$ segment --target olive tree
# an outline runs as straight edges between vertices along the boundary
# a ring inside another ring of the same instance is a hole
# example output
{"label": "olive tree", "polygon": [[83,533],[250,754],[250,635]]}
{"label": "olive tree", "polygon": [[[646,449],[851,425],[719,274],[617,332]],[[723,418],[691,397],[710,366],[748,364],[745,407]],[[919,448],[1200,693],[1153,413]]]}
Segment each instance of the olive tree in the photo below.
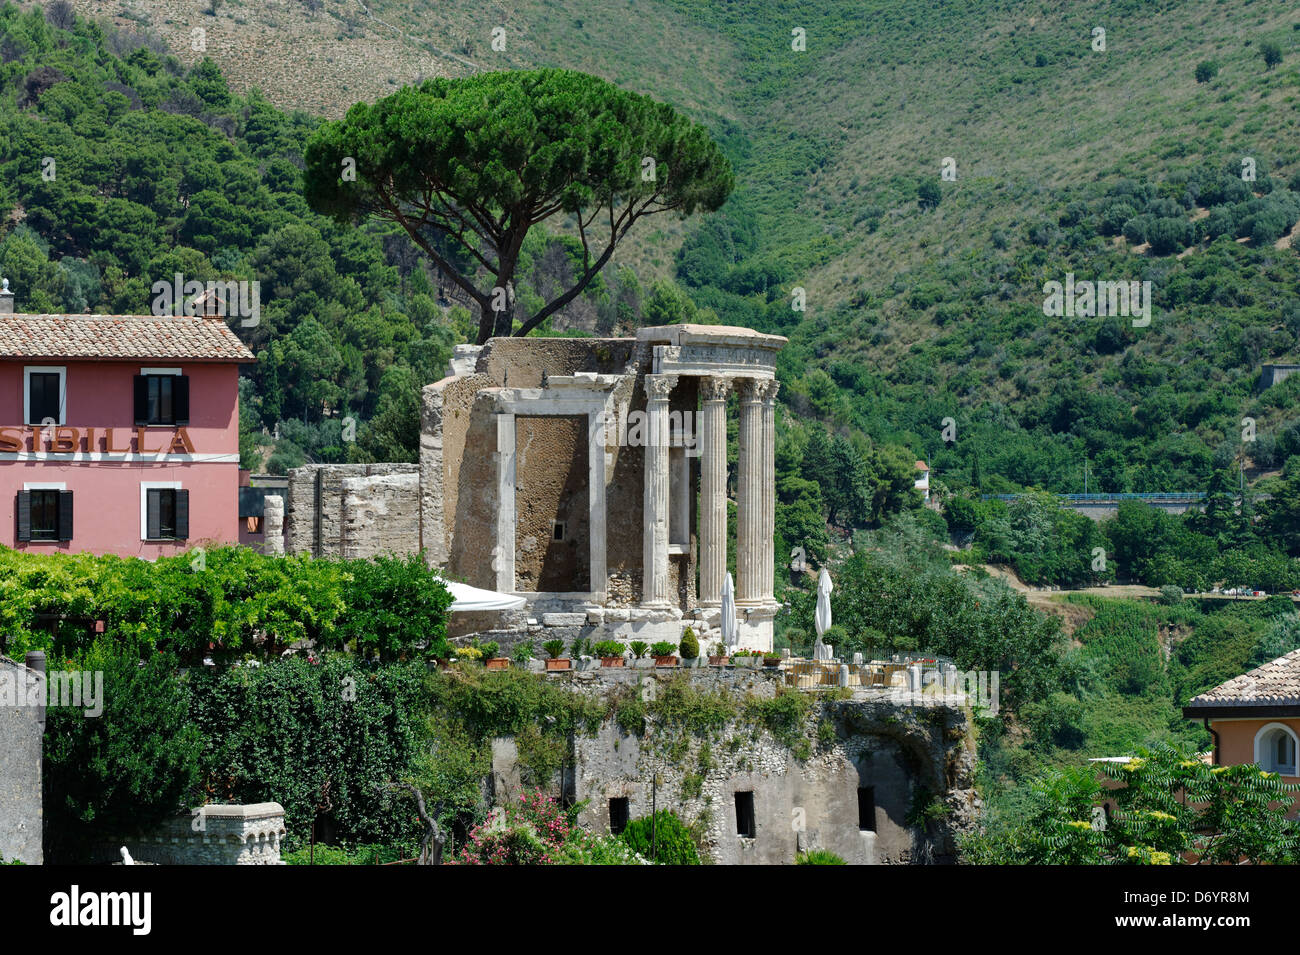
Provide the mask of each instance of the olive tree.
{"label": "olive tree", "polygon": [[[545,70],[485,73],[464,79],[435,79],[399,91],[375,103],[354,105],[342,120],[322,125],[306,148],[305,195],[312,208],[345,223],[374,218],[399,224],[440,270],[480,307],[479,344],[496,335],[525,335],[578,296],[600,272],[635,222],[648,215],[670,211],[686,214],[719,209],[735,184],[729,163],[705,130],[666,105],[577,71]],[[517,314],[516,271],[525,238],[533,226],[552,219],[577,237],[582,252],[571,282],[531,315]]]}

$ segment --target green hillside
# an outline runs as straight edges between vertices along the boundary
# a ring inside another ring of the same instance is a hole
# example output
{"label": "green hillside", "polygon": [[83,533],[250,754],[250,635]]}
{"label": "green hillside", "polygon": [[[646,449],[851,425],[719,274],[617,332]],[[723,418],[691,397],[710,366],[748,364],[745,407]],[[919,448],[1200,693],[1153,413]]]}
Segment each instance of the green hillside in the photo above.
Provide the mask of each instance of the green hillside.
{"label": "green hillside", "polygon": [[[62,121],[84,139],[66,93],[25,94],[33,69],[82,53],[96,60],[82,102],[102,100],[106,82],[132,86],[151,46],[177,55],[173,81],[192,83],[203,61],[181,41],[195,25],[209,31],[208,54],[233,77],[231,100],[142,104],[189,115],[251,159],[289,162],[315,120],[274,110],[306,103],[335,116],[360,95],[372,98],[420,76],[553,65],[582,69],[665,100],[709,126],[735,165],[738,187],[721,212],[703,219],[657,222],[633,237],[605,278],[555,325],[602,332],[680,318],[745,324],[790,336],[781,367],[793,453],[800,458],[813,419],[844,435],[863,462],[887,444],[931,461],[940,484],[999,492],[1034,486],[1060,492],[1081,490],[1085,458],[1094,491],[1201,490],[1238,455],[1242,416],[1255,417],[1260,438],[1245,449],[1245,465],[1264,472],[1300,451],[1300,423],[1286,386],[1256,397],[1259,364],[1300,357],[1300,270],[1290,231],[1300,214],[1300,156],[1296,144],[1300,14],[1283,2],[963,2],[834,4],[769,0],[542,0],[506,8],[382,0],[366,7],[330,0],[271,8],[245,2],[75,0],[71,7],[110,25],[107,40],[68,44],[57,29],[22,55],[6,54],[6,113]],[[410,390],[440,362],[440,352],[417,360],[341,315],[363,303],[442,325],[442,350],[469,320],[442,318],[406,243],[372,229],[344,236],[296,205],[290,215],[322,232],[335,273],[352,268],[360,298],[334,295],[335,315],[287,289],[285,334],[312,318],[339,352],[313,374],[333,385],[257,411],[255,424],[326,421],[346,409],[365,420],[378,413],[379,378],[393,362],[413,371],[400,386],[392,380],[390,457],[412,442]],[[1150,280],[1153,317],[1144,328],[1122,318],[1045,317],[1043,286],[1070,273],[1082,280]],[[154,204],[157,247],[193,246],[216,268],[250,276],[274,255],[262,230],[212,237],[204,249],[180,213]],[[312,61],[331,46],[369,49],[373,69],[282,77],[280,59]],[[208,183],[245,218],[263,216],[266,202],[236,179]],[[12,155],[27,133],[0,147],[9,204],[35,201]],[[295,201],[289,168],[258,165],[262,184],[287,211]],[[252,111],[298,130],[272,147],[246,128]],[[28,217],[53,257],[90,255]],[[317,458],[341,454],[333,439],[294,430],[295,439]],[[342,243],[365,244],[380,254],[373,267],[340,263]],[[263,71],[250,68],[249,49],[274,51]],[[274,387],[259,368],[250,405]],[[943,159],[955,161],[955,181],[939,178]],[[797,287],[806,291],[806,311],[790,307]],[[956,441],[944,441],[944,418],[955,420]],[[1254,161],[1255,180],[1240,179],[1245,157]],[[122,106],[101,102],[107,126]],[[299,376],[288,356],[277,371]]]}

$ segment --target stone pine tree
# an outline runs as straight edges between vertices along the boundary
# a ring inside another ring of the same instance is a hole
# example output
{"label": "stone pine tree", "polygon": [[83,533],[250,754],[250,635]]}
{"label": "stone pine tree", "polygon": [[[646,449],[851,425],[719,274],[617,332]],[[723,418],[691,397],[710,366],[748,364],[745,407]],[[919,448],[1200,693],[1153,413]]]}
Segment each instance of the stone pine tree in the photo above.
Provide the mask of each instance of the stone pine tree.
{"label": "stone pine tree", "polygon": [[[442,272],[480,306],[479,344],[494,336],[525,335],[574,299],[598,275],[634,224],[645,216],[674,210],[682,215],[719,209],[734,186],[730,165],[706,130],[665,105],[580,72],[548,70],[487,73],[463,79],[434,79],[371,104],[355,104],[343,120],[322,125],[307,147],[303,188],[312,208],[347,223],[371,217],[399,224]],[[523,315],[516,295],[517,267],[528,230],[544,221],[578,238],[582,253],[572,281],[532,314]]]}

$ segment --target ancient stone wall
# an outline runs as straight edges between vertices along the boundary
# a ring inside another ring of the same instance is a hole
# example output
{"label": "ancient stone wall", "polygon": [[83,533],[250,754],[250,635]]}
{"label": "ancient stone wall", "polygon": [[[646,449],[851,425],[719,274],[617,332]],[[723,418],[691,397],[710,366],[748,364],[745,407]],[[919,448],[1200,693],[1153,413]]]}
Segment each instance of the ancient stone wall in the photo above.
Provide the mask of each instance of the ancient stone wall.
{"label": "ancient stone wall", "polygon": [[345,478],[342,484],[343,501],[340,552],[344,558],[361,559],[384,555],[406,555],[418,553],[420,543],[420,525],[419,474],[414,472]]}
{"label": "ancient stone wall", "polygon": [[471,410],[478,390],[493,383],[487,376],[472,375],[464,378],[447,378],[425,387],[422,393],[422,419],[420,449],[421,517],[426,558],[431,566],[445,566],[449,559],[456,521],[456,503],[459,498],[459,474],[470,426]]}
{"label": "ancient stone wall", "polygon": [[450,511],[454,500],[455,522],[450,544],[447,565],[448,574],[475,587],[497,590],[493,551],[497,544],[498,492],[497,416],[493,413],[494,401],[492,394],[479,392],[469,412],[465,446],[475,451],[462,457],[458,472],[452,482],[456,490],[454,499],[448,492],[446,508]]}
{"label": "ancient stone wall", "polygon": [[[405,554],[419,552],[420,542],[418,464],[384,463],[380,464],[328,464],[310,465],[290,470],[286,519],[286,551],[290,554],[307,554],[315,556],[337,556],[343,553],[345,537],[349,537],[349,546],[358,554],[390,553]],[[377,514],[380,508],[399,517],[394,520],[373,521],[367,529],[360,526],[358,516],[370,510]],[[345,530],[345,501],[352,494],[350,509],[353,519],[352,531]],[[357,479],[374,479],[368,492],[364,482],[356,483]],[[415,480],[399,481],[383,480],[404,475]],[[355,482],[346,489],[344,483],[350,480]]]}
{"label": "ancient stone wall", "polygon": [[620,375],[637,355],[637,341],[631,339],[532,338],[494,338],[488,342],[480,354],[476,372],[489,376],[495,384],[513,388],[536,388],[542,386],[546,375],[570,375],[580,372]]}
{"label": "ancient stone wall", "polygon": [[[955,862],[957,834],[971,826],[981,805],[973,785],[974,743],[966,711],[948,701],[909,706],[859,691],[852,699],[816,700],[802,732],[800,753],[752,722],[738,722],[712,734],[676,727],[648,727],[645,733],[629,733],[614,720],[606,722],[594,736],[577,736],[565,775],[566,796],[590,802],[578,821],[596,831],[609,831],[611,799],[627,799],[629,819],[650,815],[652,797],[658,807],[670,809],[701,834],[705,852],[715,864],[790,864],[799,851],[818,848],[835,852],[851,864]],[[707,669],[674,672],[600,669],[565,675],[574,692],[606,693],[622,682],[626,692],[646,693],[647,682],[688,679],[696,690],[721,689],[739,696],[773,697],[782,676],[762,671]],[[517,795],[523,783],[512,740],[499,740],[493,750],[493,794],[498,803]],[[741,834],[736,794],[753,810],[753,834]],[[559,775],[550,782],[552,795],[559,795]]]}
{"label": "ancient stone wall", "polygon": [[27,667],[0,656],[0,684],[12,690],[13,698],[0,703],[0,858],[6,862],[16,860],[33,865],[42,864],[43,811],[42,806],[42,779],[43,707],[8,704],[27,701],[27,686],[32,672]]}

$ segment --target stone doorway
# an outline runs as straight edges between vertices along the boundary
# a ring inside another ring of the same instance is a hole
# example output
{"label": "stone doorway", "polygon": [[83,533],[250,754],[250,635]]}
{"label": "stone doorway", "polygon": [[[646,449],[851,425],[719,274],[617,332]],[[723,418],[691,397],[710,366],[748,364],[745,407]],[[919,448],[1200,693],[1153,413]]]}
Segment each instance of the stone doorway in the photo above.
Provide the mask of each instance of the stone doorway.
{"label": "stone doorway", "polygon": [[537,416],[517,415],[516,419],[515,542],[515,585],[517,592],[583,592],[590,591],[589,440],[587,415]]}

